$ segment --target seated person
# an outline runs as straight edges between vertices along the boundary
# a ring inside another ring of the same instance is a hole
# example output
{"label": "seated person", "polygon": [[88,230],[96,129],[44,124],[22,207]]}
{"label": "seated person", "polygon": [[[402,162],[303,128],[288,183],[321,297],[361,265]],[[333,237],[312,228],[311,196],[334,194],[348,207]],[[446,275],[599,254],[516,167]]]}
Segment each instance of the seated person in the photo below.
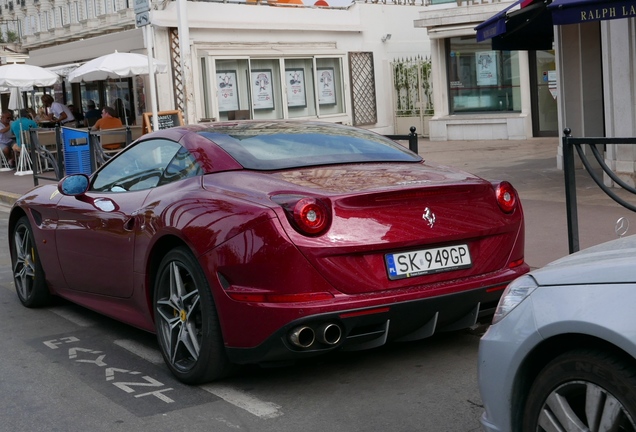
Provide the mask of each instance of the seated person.
{"label": "seated person", "polygon": [[15,161],[12,149],[13,145],[15,142],[14,137],[10,129],[10,124],[13,119],[13,112],[10,110],[3,110],[0,119],[0,151],[2,151],[9,165],[9,167],[14,168],[15,166]]}
{"label": "seated person", "polygon": [[[112,107],[106,106],[102,110],[102,118],[97,121],[91,129],[92,131],[97,130],[102,130],[120,128],[124,127],[121,121],[117,116],[115,111]],[[122,141],[121,143],[116,143],[102,144],[102,148],[109,150],[118,149],[124,146]]]}
{"label": "seated person", "polygon": [[30,108],[27,108],[28,111],[31,117],[34,121],[40,125],[40,124],[45,123],[47,118],[45,110],[46,109],[42,106],[38,109],[37,113],[34,109]]}
{"label": "seated person", "polygon": [[10,124],[10,130],[13,134],[16,141],[13,145],[13,151],[18,159],[22,146],[22,141],[21,143],[22,136],[21,132],[28,132],[29,129],[36,128],[38,127],[37,123],[30,118],[29,112],[25,109],[20,109],[20,116]]}
{"label": "seated person", "polygon": [[95,122],[101,118],[101,111],[98,109],[96,109],[96,103],[92,100],[87,101],[87,111],[84,113],[85,123],[86,126],[92,126]]}

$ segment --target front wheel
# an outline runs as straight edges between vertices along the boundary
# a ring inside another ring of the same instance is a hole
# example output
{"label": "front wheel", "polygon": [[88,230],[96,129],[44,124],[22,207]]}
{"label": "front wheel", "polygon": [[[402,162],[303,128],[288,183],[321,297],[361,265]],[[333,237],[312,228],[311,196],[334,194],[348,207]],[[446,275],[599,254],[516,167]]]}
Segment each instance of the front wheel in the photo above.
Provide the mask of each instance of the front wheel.
{"label": "front wheel", "polygon": [[616,356],[592,350],[577,350],[559,356],[542,370],[531,387],[524,411],[523,432],[580,431],[636,431],[636,372],[633,366]]}
{"label": "front wheel", "polygon": [[13,237],[11,245],[12,270],[17,294],[22,304],[27,307],[32,308],[44,306],[49,303],[51,295],[46,283],[44,271],[41,265],[31,226],[27,217],[23,216],[17,222],[13,231]]}
{"label": "front wheel", "polygon": [[154,287],[154,299],[155,323],[159,345],[164,359],[173,374],[181,381],[188,384],[199,384],[221,378],[228,374],[231,367],[225,351],[217,314],[210,287],[197,261],[188,249],[180,247],[169,252],[161,262]]}

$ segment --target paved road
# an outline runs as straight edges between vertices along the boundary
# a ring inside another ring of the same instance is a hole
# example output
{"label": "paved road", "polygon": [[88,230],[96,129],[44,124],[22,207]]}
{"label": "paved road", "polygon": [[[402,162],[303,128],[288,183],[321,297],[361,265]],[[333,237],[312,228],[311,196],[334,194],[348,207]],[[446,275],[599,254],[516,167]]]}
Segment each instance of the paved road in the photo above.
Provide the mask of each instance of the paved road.
{"label": "paved road", "polygon": [[[62,301],[44,310],[28,310],[20,305],[14,292],[7,248],[0,248],[0,316],[4,317],[0,369],[0,431],[162,431],[189,430],[291,432],[302,431],[411,431],[458,432],[479,430],[480,402],[476,381],[476,356],[480,330],[443,334],[415,343],[393,344],[378,350],[338,354],[300,363],[294,366],[269,369],[245,368],[240,375],[215,384],[199,387],[184,386],[173,379],[160,360],[154,337]],[[420,142],[420,154],[438,162],[463,168],[487,178],[509,180],[519,190],[526,214],[526,260],[534,268],[567,254],[567,237],[562,172],[556,169],[556,139],[533,139],[522,143],[511,141],[485,142]],[[599,192],[582,170],[577,175],[582,247],[614,239],[613,223],[621,216],[634,217]],[[6,208],[0,208],[0,244],[7,245]]]}
{"label": "paved road", "polygon": [[[303,362],[293,366],[265,369],[257,367],[244,368],[239,375],[221,382],[198,387],[186,386],[174,380],[163,364],[153,336],[118,323],[61,300],[46,309],[35,310],[22,307],[14,291],[7,248],[0,248],[0,314],[3,318],[3,337],[0,341],[0,411],[2,415],[0,431],[23,432],[128,431],[257,431],[261,432],[386,431],[422,431],[449,432],[478,431],[481,409],[476,380],[476,355],[480,333],[465,331],[443,334],[415,343],[394,344],[372,351],[338,354]],[[7,245],[6,207],[0,209],[0,244]]]}

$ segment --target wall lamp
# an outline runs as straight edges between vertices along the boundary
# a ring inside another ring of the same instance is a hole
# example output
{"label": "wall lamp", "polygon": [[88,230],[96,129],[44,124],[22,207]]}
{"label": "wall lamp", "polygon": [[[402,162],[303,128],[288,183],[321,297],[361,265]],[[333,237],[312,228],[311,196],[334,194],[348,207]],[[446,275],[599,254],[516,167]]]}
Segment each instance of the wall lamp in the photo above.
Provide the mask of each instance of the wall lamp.
{"label": "wall lamp", "polygon": [[389,40],[390,40],[392,35],[391,34],[387,34],[381,37],[381,42],[384,43]]}

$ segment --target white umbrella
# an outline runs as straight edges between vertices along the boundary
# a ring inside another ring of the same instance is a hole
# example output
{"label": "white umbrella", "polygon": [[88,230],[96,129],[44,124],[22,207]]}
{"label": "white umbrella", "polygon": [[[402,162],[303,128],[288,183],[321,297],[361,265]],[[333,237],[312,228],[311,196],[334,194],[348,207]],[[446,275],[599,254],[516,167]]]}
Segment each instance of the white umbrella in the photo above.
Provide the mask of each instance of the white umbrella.
{"label": "white umbrella", "polygon": [[33,86],[24,87],[20,88],[16,87],[9,88],[10,93],[10,97],[8,105],[8,109],[17,110],[23,108],[22,97],[22,92],[29,92],[33,90]]}
{"label": "white umbrella", "polygon": [[18,87],[20,88],[33,86],[46,87],[54,85],[59,79],[58,75],[41,67],[24,64],[9,64],[0,66],[0,86],[5,87]]}
{"label": "white umbrella", "polygon": [[[59,76],[55,73],[38,66],[14,63],[0,66],[0,87],[7,87],[19,89],[35,86],[44,87],[52,86],[58,81]],[[31,163],[28,153],[26,150],[20,152],[20,160],[17,166],[16,175],[25,175],[33,172],[28,169]],[[13,102],[20,108],[19,95],[18,94],[18,101]]]}
{"label": "white umbrella", "polygon": [[[169,66],[165,63],[141,54],[133,53],[120,53],[116,51],[114,53],[105,55],[94,59],[77,68],[69,74],[67,78],[71,83],[104,80],[109,79],[126,78],[135,76],[148,74],[151,69],[150,64],[152,64],[152,73],[166,73]],[[157,104],[154,92],[151,87],[150,97],[153,115],[153,121],[156,121]],[[126,120],[127,125],[127,117],[125,114]]]}
{"label": "white umbrella", "polygon": [[[117,52],[105,55],[94,59],[84,64],[73,71],[68,75],[68,80],[72,83],[132,77],[136,75],[149,74],[149,58],[145,55],[134,53],[121,53]],[[167,72],[168,67],[166,63],[152,59],[153,67],[153,73],[163,73]]]}

